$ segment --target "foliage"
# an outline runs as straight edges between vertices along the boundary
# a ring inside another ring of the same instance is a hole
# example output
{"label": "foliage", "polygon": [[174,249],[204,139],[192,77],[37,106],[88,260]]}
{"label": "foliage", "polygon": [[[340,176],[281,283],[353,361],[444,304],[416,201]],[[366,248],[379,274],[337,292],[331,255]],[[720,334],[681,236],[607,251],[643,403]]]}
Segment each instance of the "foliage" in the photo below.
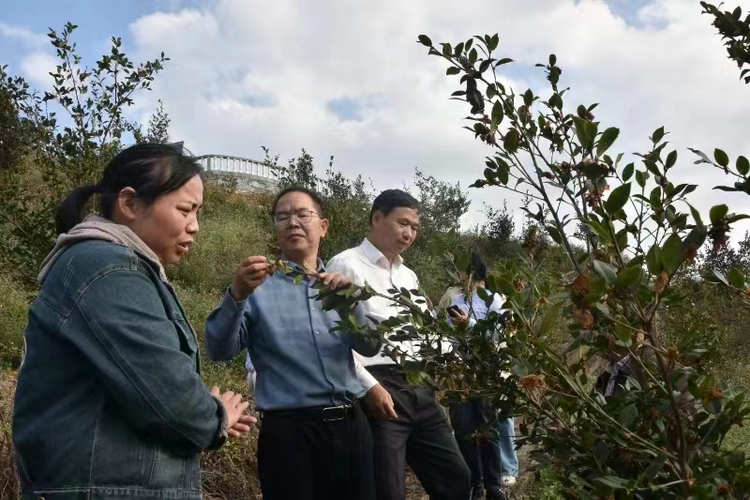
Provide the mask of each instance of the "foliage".
{"label": "foliage", "polygon": [[468,210],[470,206],[469,195],[461,190],[460,183],[453,185],[439,181],[433,176],[426,175],[419,170],[415,168],[415,185],[419,193],[418,197],[420,206],[421,226],[422,231],[431,231],[441,233],[460,230],[460,219]]}
{"label": "foliage", "polygon": [[[273,157],[265,147],[265,160],[278,175],[280,190],[294,185],[314,190],[322,196],[331,230],[321,246],[320,255],[324,261],[345,249],[359,245],[368,232],[370,208],[375,195],[372,188],[368,189],[361,174],[351,181],[340,172],[333,169],[333,157],[330,157],[325,179],[316,174],[313,158],[303,148],[300,156],[289,160],[287,165],[280,165],[278,155]],[[422,286],[432,298],[439,297],[449,283],[442,254],[461,244],[460,219],[468,211],[470,204],[467,194],[461,190],[460,184],[453,185],[423,173],[415,168],[413,194],[420,202],[420,234],[414,245],[406,254],[409,265],[422,277]]]}
{"label": "foliage", "polygon": [[141,125],[134,123],[127,123],[127,129],[131,131],[134,137],[136,143],[168,143],[170,140],[168,130],[171,120],[164,109],[163,102],[159,99],[157,109],[153,115],[149,120],[147,131],[143,134]]}
{"label": "foliage", "polygon": [[[687,335],[679,346],[667,344],[658,316],[664,309],[685,299],[675,292],[674,278],[694,260],[708,238],[717,250],[726,245],[731,224],[745,216],[731,214],[725,204],[713,208],[706,223],[687,198],[698,186],[670,183],[671,170],[677,166],[678,152],[669,150],[663,127],[653,131],[650,150],[637,155],[639,165],[622,162],[623,155],[607,155],[620,133],[616,127],[601,128],[592,113],[597,105],[579,105],[574,113],[567,113],[559,82],[562,71],[554,54],[541,66],[551,86],[547,97],[538,96],[530,89],[519,95],[499,82],[495,76],[510,59],[494,57],[499,35],[472,38],[454,45],[443,43],[438,48],[423,34],[418,41],[448,63],[447,75],[460,75],[461,88],[452,95],[471,106],[470,131],[492,149],[484,175],[474,187],[494,186],[516,191],[523,185],[536,207],[527,207],[528,216],[565,252],[571,272],[545,280],[535,254],[539,233],[529,231],[521,263],[509,262],[487,280],[488,289],[506,296],[505,313],[479,322],[471,333],[420,313],[412,304],[419,300],[417,291],[395,290],[401,313],[369,330],[367,334],[420,340],[424,346],[410,378],[446,389],[447,398],[463,398],[469,393],[482,394],[504,412],[514,408],[522,417],[522,442],[534,445],[537,463],[561,471],[561,486],[566,495],[576,498],[713,498],[717,496],[744,498],[750,496],[750,466],[743,453],[721,447],[729,429],[742,423],[750,412],[743,395],[722,387],[704,362],[706,350]],[[633,372],[622,390],[607,398],[595,389],[589,367],[597,358],[615,362],[626,357]],[[561,320],[573,338],[566,355],[550,347],[547,333]],[[580,222],[586,251],[575,249],[569,225]],[[389,345],[388,353],[404,362],[408,355]],[[458,258],[455,271],[468,268],[468,258]],[[502,371],[514,374],[505,380]]]}
{"label": "foliage", "polygon": [[[168,59],[163,56],[136,66],[121,49],[121,39],[112,37],[110,53],[102,56],[92,69],[83,66],[71,37],[77,26],[69,22],[59,34],[51,29],[48,35],[57,54],[58,64],[51,74],[54,81],[52,91],[41,94],[30,90],[23,78],[8,76],[4,67],[0,68],[0,122],[9,126],[2,129],[0,184],[0,224],[8,236],[0,241],[0,258],[11,272],[23,279],[32,276],[54,241],[54,208],[64,194],[81,185],[96,183],[106,162],[119,151],[124,132],[134,127],[124,117],[125,110],[132,105],[135,92],[149,89],[154,78]],[[55,109],[63,109],[66,117],[59,121]],[[153,121],[154,133],[162,124]]]}
{"label": "foliage", "polygon": [[206,208],[200,219],[201,230],[196,236],[196,244],[184,258],[180,265],[168,270],[169,277],[187,287],[197,290],[215,291],[224,289],[231,284],[232,277],[241,261],[250,255],[262,255],[269,251],[272,242],[270,211],[270,197],[264,194],[246,195],[234,192],[209,181],[205,183],[204,204]]}
{"label": "foliage", "polygon": [[0,275],[0,369],[7,368],[15,368],[19,367],[23,344],[21,334],[25,328],[29,303],[32,298],[31,294],[27,294],[19,283],[4,275]]}
{"label": "foliage", "polygon": [[701,5],[704,9],[703,13],[708,14],[714,17],[713,25],[722,37],[729,58],[737,63],[738,67],[742,70],[740,78],[744,79],[746,84],[750,83],[750,67],[743,69],[746,65],[750,66],[750,13],[742,20],[742,9],[738,6],[732,11],[720,11],[722,4],[717,6],[701,0]]}

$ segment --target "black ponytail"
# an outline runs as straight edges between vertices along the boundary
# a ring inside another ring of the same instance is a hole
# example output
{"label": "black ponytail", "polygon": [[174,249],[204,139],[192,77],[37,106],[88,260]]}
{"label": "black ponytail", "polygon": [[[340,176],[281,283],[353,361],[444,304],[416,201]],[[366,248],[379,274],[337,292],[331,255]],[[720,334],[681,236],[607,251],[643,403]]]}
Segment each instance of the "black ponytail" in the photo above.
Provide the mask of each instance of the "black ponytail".
{"label": "black ponytail", "polygon": [[78,188],[67,195],[57,209],[56,222],[58,234],[70,231],[75,225],[81,222],[84,209],[94,193],[101,193],[101,217],[112,219],[116,202],[122,189],[129,186],[133,189],[137,198],[149,205],[159,197],[179,189],[192,178],[202,172],[202,166],[192,157],[185,153],[183,148],[178,145],[145,143],[132,146],[122,151],[110,161],[105,170],[101,182],[95,186],[86,186]]}
{"label": "black ponytail", "polygon": [[57,209],[55,221],[58,234],[66,233],[76,225],[81,222],[83,211],[91,198],[98,190],[97,186],[91,185],[78,188],[69,193],[59,205]]}

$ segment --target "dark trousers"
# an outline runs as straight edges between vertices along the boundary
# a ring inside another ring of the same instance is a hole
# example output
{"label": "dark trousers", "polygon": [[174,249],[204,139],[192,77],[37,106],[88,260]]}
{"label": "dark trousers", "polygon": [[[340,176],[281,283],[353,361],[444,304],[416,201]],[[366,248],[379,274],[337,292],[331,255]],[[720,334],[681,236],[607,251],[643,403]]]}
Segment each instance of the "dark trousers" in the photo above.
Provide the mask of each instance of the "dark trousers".
{"label": "dark trousers", "polygon": [[408,386],[403,370],[395,365],[368,366],[369,371],[392,396],[398,418],[388,421],[370,420],[373,435],[375,478],[378,500],[404,500],[406,495],[405,471],[407,463],[417,476],[423,487],[433,500],[467,500],[470,494],[470,472],[462,457],[452,431],[432,389]]}
{"label": "dark trousers", "polygon": [[345,420],[326,422],[295,415],[294,410],[280,414],[269,412],[263,414],[258,445],[258,462],[259,476],[264,500],[375,500],[372,437],[368,421],[361,409],[357,406],[353,415]]}
{"label": "dark trousers", "polygon": [[472,489],[483,485],[487,491],[498,491],[502,489],[502,476],[500,438],[497,432],[498,419],[494,411],[480,398],[476,398],[451,406],[450,411],[451,422],[455,431],[455,436],[462,454],[471,472]]}

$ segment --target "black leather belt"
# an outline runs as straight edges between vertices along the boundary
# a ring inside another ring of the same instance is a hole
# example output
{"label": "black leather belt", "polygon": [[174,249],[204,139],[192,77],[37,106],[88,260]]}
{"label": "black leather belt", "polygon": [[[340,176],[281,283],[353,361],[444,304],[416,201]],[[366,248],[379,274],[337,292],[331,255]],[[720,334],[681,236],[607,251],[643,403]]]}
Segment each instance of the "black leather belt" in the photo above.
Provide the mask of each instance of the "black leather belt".
{"label": "black leather belt", "polygon": [[334,422],[353,419],[359,410],[359,401],[357,400],[351,404],[329,407],[322,407],[306,408],[286,410],[278,410],[262,411],[261,414],[262,419],[273,418],[283,418],[307,420],[325,422]]}

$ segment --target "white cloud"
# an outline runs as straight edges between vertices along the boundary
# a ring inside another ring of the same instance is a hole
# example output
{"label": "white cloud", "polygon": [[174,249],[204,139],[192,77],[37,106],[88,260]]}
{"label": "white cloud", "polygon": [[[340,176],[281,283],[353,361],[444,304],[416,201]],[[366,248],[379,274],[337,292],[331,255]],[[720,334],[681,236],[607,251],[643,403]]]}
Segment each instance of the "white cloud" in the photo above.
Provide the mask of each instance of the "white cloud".
{"label": "white cloud", "polygon": [[33,51],[22,59],[20,65],[22,74],[39,89],[51,89],[53,83],[53,79],[49,73],[55,70],[58,63],[57,59],[48,53],[40,51]]}
{"label": "white cloud", "polygon": [[0,21],[0,37],[5,37],[17,39],[27,46],[37,46],[46,44],[48,39],[46,36],[34,32],[26,28],[9,24]]}
{"label": "white cloud", "polygon": [[[460,127],[469,108],[446,99],[458,82],[444,75],[445,66],[437,58],[427,57],[425,48],[415,43],[417,34],[428,33],[434,41],[457,42],[475,34],[500,32],[500,52],[517,60],[520,68],[509,72],[520,88],[545,89],[542,73],[531,73],[532,66],[554,51],[564,69],[563,83],[572,87],[568,103],[602,103],[596,114],[603,126],[618,125],[623,134],[613,150],[628,152],[646,149],[648,134],[664,124],[681,156],[679,180],[701,183],[700,208],[731,198],[708,189],[720,181],[709,167],[693,165],[687,146],[710,150],[719,145],[732,156],[750,153],[750,86],[741,85],[736,67],[726,59],[721,42],[697,1],[657,0],[638,11],[639,27],[631,26],[611,11],[603,0],[507,0],[502,2],[411,0],[407,2],[268,0],[220,0],[208,7],[153,14],[130,25],[138,51],[145,57],[165,51],[172,60],[157,81],[153,98],[162,98],[172,118],[172,135],[199,153],[218,152],[259,158],[261,144],[285,157],[296,156],[302,146],[315,155],[321,168],[330,154],[336,155],[335,166],[351,175],[360,173],[373,178],[378,189],[410,182],[414,166],[441,179],[470,183],[483,172],[485,155],[491,152]],[[344,98],[364,102],[359,121],[342,121],[326,107],[329,101]],[[496,189],[473,191],[474,211],[466,222],[479,221],[482,200],[497,206],[507,197],[517,206],[518,198]],[[730,201],[750,209],[750,198],[735,194]],[[748,0],[740,2],[747,11]]]}

